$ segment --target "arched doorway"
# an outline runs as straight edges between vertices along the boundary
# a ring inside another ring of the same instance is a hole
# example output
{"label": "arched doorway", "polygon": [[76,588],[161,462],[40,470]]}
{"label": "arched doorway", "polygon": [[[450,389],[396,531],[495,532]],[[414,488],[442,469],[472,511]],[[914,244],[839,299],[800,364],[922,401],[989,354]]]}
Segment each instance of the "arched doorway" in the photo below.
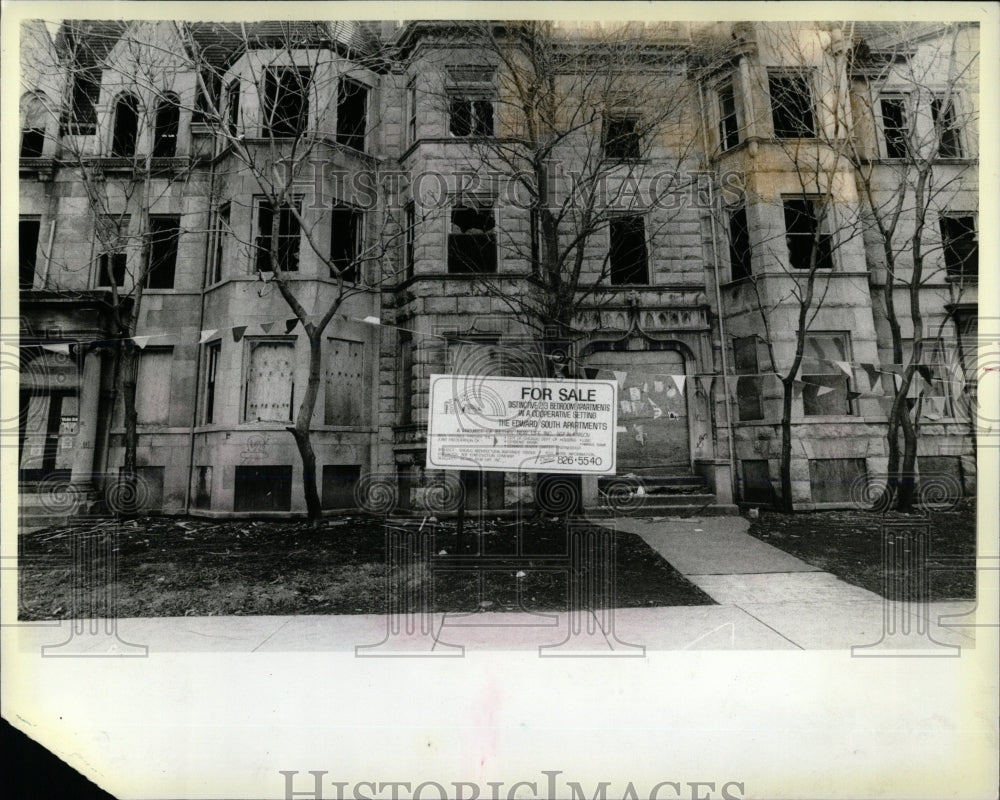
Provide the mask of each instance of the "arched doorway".
{"label": "arched doorway", "polygon": [[625,350],[617,343],[606,347],[598,343],[584,361],[589,371],[598,370],[597,377],[618,380],[618,402],[617,474],[677,475],[690,473],[691,461],[685,359],[683,353],[675,349],[655,349]]}

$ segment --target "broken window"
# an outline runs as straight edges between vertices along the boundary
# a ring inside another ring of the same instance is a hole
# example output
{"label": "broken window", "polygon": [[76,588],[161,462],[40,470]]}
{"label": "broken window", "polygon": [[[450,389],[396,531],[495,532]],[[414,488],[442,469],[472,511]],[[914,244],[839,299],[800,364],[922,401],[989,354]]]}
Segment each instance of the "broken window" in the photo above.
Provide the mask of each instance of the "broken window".
{"label": "broken window", "polygon": [[739,418],[742,422],[764,419],[762,396],[763,378],[760,374],[758,355],[758,338],[754,335],[743,337],[738,337],[733,340],[734,365],[737,376],[737,397]]}
{"label": "broken window", "polygon": [[450,123],[449,128],[451,135],[459,137],[470,137],[477,136],[484,137],[493,136],[494,126],[493,101],[487,98],[451,97],[450,106]]}
{"label": "broken window", "polygon": [[883,141],[886,158],[900,159],[907,157],[907,143],[910,133],[907,117],[907,100],[905,96],[883,96],[880,101],[881,108]]}
{"label": "broken window", "polygon": [[31,217],[20,217],[19,222],[18,242],[19,246],[19,287],[23,289],[29,289],[33,287],[35,273],[40,227],[40,219]]}
{"label": "broken window", "polygon": [[[276,249],[277,253],[277,267],[283,271],[297,271],[299,262],[300,232],[299,221],[291,205],[283,203],[280,208],[278,216]],[[272,238],[274,231],[273,204],[267,198],[257,198],[257,219],[256,255],[255,266],[257,271],[275,271],[272,262]],[[301,210],[301,201],[296,197],[294,209]]]}
{"label": "broken window", "polygon": [[337,143],[361,152],[365,152],[365,144],[368,96],[368,88],[358,82],[347,78],[341,78],[338,90],[337,119]]}
{"label": "broken window", "polygon": [[293,420],[293,406],[295,398],[295,376],[294,341],[266,341],[256,340],[248,342],[249,360],[245,381],[243,418],[245,422],[273,421],[286,422]]}
{"label": "broken window", "polygon": [[176,95],[169,93],[157,106],[154,129],[153,157],[170,158],[176,156],[177,141],[179,126],[180,110],[179,101]]}
{"label": "broken window", "polygon": [[615,285],[649,284],[644,218],[640,216],[624,216],[611,219],[609,225],[610,247],[609,251],[610,273],[610,284]]}
{"label": "broken window", "polygon": [[364,213],[359,209],[348,206],[336,206],[332,211],[331,277],[336,278],[339,274],[345,282],[356,282],[359,274],[358,261],[362,253]]}
{"label": "broken window", "polygon": [[815,134],[812,97],[808,77],[804,75],[773,73],[769,73],[769,90],[774,133],[777,138],[813,138]]}
{"label": "broken window", "polygon": [[324,424],[329,425],[354,426],[362,425],[367,415],[364,412],[364,342],[330,338],[328,342],[325,382]]}
{"label": "broken window", "polygon": [[115,107],[111,154],[114,157],[128,158],[135,155],[138,131],[138,124],[139,102],[133,95],[126,94],[118,98]]}
{"label": "broken window", "polygon": [[102,72],[99,67],[87,67],[77,66],[73,74],[70,107],[64,112],[61,127],[61,134],[82,135],[93,135],[96,131],[97,114],[96,109],[100,94]]}
{"label": "broken window", "polygon": [[933,98],[931,107],[933,120],[938,136],[938,148],[937,153],[939,158],[962,158],[963,154],[954,100],[950,100],[946,102],[944,98]]}
{"label": "broken window", "polygon": [[175,216],[156,216],[149,219],[150,231],[149,263],[146,284],[148,289],[172,289],[174,284],[180,229],[179,218]]}
{"label": "broken window", "polygon": [[43,96],[35,93],[29,93],[22,98],[21,105],[21,136],[19,158],[41,158],[44,148],[47,112]]}
{"label": "broken window", "polygon": [[941,216],[940,221],[940,230],[942,239],[944,259],[948,276],[953,277],[976,278],[978,274],[978,243],[974,216]]}
{"label": "broken window", "polygon": [[240,96],[241,88],[239,79],[235,79],[228,84],[226,91],[226,109],[227,127],[228,135],[233,138],[237,138],[240,106]]}
{"label": "broken window", "polygon": [[448,239],[448,273],[491,273],[497,271],[497,246],[494,210],[491,202],[484,201],[474,206],[459,205],[451,209]]}
{"label": "broken window", "polygon": [[833,265],[832,260],[832,235],[826,232],[826,207],[820,200],[811,198],[784,199],[783,204],[787,246],[789,255],[789,265],[794,269],[831,269]]}
{"label": "broken window", "polygon": [[219,360],[221,353],[221,341],[209,342],[205,347],[205,401],[203,419],[204,424],[214,423],[215,419],[216,382]]}
{"label": "broken window", "polygon": [[638,120],[633,116],[615,116],[607,119],[605,123],[603,145],[605,157],[614,160],[634,160],[640,158],[640,143],[637,130]]}
{"label": "broken window", "polygon": [[719,87],[717,94],[719,109],[719,134],[720,146],[722,150],[728,150],[740,144],[740,134],[734,90],[731,82],[728,82]]}
{"label": "broken window", "polygon": [[137,420],[139,424],[156,425],[167,425],[169,420],[172,379],[173,348],[146,347],[140,354],[137,376],[136,406]]}
{"label": "broken window", "polygon": [[309,100],[308,95],[311,71],[303,68],[283,67],[268,69],[265,74],[265,82],[263,112],[263,135],[277,138],[286,137],[293,137],[302,133],[307,128],[309,119]]}
{"label": "broken window", "polygon": [[751,251],[746,206],[741,206],[729,211],[729,252],[730,258],[731,280],[737,280],[751,276]]}
{"label": "broken window", "polygon": [[853,372],[850,362],[850,339],[848,333],[830,333],[826,334],[808,334],[805,341],[801,368],[802,380],[804,384],[802,392],[804,414],[808,416],[849,415],[853,413],[850,395],[851,379]]}
{"label": "broken window", "polygon": [[127,265],[127,254],[124,249],[127,241],[127,233],[131,219],[127,215],[118,217],[112,216],[102,218],[99,223],[102,227],[98,235],[99,242],[103,249],[98,260],[98,276],[97,287],[113,286],[120,287],[124,285]]}

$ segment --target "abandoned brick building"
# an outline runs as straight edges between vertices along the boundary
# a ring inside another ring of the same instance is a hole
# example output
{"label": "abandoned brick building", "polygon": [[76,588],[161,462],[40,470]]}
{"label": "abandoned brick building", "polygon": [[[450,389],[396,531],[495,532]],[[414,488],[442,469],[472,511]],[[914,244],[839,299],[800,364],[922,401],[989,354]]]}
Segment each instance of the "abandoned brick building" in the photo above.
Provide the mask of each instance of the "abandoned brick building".
{"label": "abandoned brick building", "polygon": [[[149,511],[219,515],[303,512],[302,463],[289,429],[308,382],[309,345],[304,324],[340,303],[322,335],[320,381],[310,429],[323,508],[352,508],[359,479],[393,475],[400,504],[416,503],[423,480],[429,374],[519,374],[545,347],[522,302],[545,290],[536,266],[561,253],[578,271],[563,332],[577,374],[619,380],[618,473],[655,485],[686,484],[693,502],[730,510],[738,502],[767,502],[778,489],[783,374],[795,356],[805,274],[815,277],[792,406],[792,494],[797,509],[847,503],[857,482],[886,470],[886,413],[896,377],[885,287],[890,274],[903,354],[911,347],[910,238],[919,217],[925,243],[919,291],[925,350],[907,402],[920,405],[919,470],[948,474],[971,492],[975,478],[969,346],[977,320],[978,29],[973,25],[706,23],[548,26],[547,57],[557,75],[586,77],[587,91],[534,98],[570,133],[553,153],[565,182],[603,190],[576,205],[549,249],[532,205],[502,190],[512,163],[504,144],[538,137],[518,116],[517,72],[529,59],[518,26],[446,22],[140,23],[90,21],[25,25],[22,31],[19,244],[21,331],[20,478],[23,514],[55,486],[74,487],[73,512],[118,472],[125,456],[117,313],[135,313],[137,469]],[[470,476],[467,503],[494,509],[531,500],[532,480],[513,472]],[[276,171],[303,155],[310,164],[279,203],[272,201]],[[273,254],[305,317],[291,307],[274,279]],[[888,237],[872,208],[903,210]],[[583,481],[584,504],[599,504],[603,479]],[[916,174],[928,174],[925,204],[911,191]]]}

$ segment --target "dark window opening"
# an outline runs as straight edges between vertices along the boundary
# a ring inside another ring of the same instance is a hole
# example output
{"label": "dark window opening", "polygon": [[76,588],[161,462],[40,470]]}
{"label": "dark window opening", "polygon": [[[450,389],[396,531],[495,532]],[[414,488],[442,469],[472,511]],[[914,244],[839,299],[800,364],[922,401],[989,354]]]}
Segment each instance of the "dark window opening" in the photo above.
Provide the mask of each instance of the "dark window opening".
{"label": "dark window opening", "polygon": [[417,95],[415,79],[411,79],[407,87],[408,109],[408,120],[407,133],[408,137],[407,141],[411,144],[415,142],[417,137]]}
{"label": "dark window opening", "polygon": [[452,97],[450,103],[450,134],[459,137],[488,137],[494,135],[494,112],[492,100],[483,98]]}
{"label": "dark window opening", "polygon": [[96,131],[97,114],[96,107],[100,97],[101,77],[101,69],[96,67],[78,67],[74,70],[70,107],[63,117],[62,133],[74,135],[93,135]]}
{"label": "dark window opening", "polygon": [[38,158],[42,157],[45,139],[45,128],[25,128],[21,133],[20,151],[19,158]]}
{"label": "dark window opening", "polygon": [[494,212],[491,205],[480,205],[479,207],[459,206],[451,210],[451,225],[448,238],[448,273],[489,273],[497,271],[497,247]]}
{"label": "dark window opening", "polygon": [[221,76],[210,67],[206,67],[201,70],[196,87],[195,104],[192,117],[192,123],[207,123],[216,117],[213,108],[217,108],[221,85]]}
{"label": "dark window opening", "polygon": [[812,100],[808,77],[800,75],[773,75],[769,76],[769,91],[771,103],[772,119],[775,136],[779,138],[813,138],[815,134]]}
{"label": "dark window opening", "polygon": [[169,158],[176,156],[177,141],[179,126],[180,111],[179,102],[176,96],[168,95],[157,107],[155,119],[153,151],[153,157]]}
{"label": "dark window opening", "polygon": [[408,331],[400,331],[398,340],[399,354],[399,376],[400,374],[398,397],[399,425],[408,425],[412,423],[414,358],[413,349],[413,335]]}
{"label": "dark window opening", "polygon": [[99,269],[98,286],[114,286],[119,287],[123,286],[126,272],[127,258],[126,253],[104,253],[100,255],[99,264]]}
{"label": "dark window opening", "polygon": [[740,144],[740,133],[736,106],[734,89],[730,82],[720,87],[718,91],[719,113],[719,133],[721,150],[728,150]]}
{"label": "dark window opening", "polygon": [[225,203],[219,207],[217,219],[215,249],[213,264],[212,282],[215,283],[221,280],[223,272],[223,265],[230,229],[231,203]]}
{"label": "dark window opening", "polygon": [[115,157],[127,158],[135,156],[138,131],[138,100],[129,94],[118,99],[115,109],[111,155]]}
{"label": "dark window opening", "polygon": [[324,465],[322,472],[322,484],[321,505],[323,509],[346,508],[352,508],[356,506],[354,492],[360,477],[360,465]]}
{"label": "dark window opening", "polygon": [[341,79],[338,90],[337,121],[337,143],[361,152],[365,152],[365,144],[367,113],[368,91],[366,87],[359,83],[345,78]]}
{"label": "dark window opening", "polygon": [[237,137],[240,105],[240,83],[238,79],[230,82],[227,87],[226,96],[226,103],[227,125],[228,135],[233,138]]}
{"label": "dark window opening", "polygon": [[197,466],[197,473],[196,482],[193,500],[193,507],[200,509],[207,509],[211,508],[212,483],[213,470],[213,466]]}
{"label": "dark window opening", "polygon": [[818,201],[810,199],[790,199],[783,202],[787,244],[789,255],[789,264],[794,269],[831,269],[833,265],[832,260],[832,236],[822,230],[824,226],[823,216],[825,209]]}
{"label": "dark window opening", "polygon": [[940,225],[946,269],[949,277],[978,277],[978,243],[975,226],[975,219],[971,216],[940,217]]}
{"label": "dark window opening", "polygon": [[833,502],[843,502],[852,500],[852,487],[861,479],[867,477],[866,462],[865,458],[840,458],[836,459],[809,459],[811,498],[814,503]]}
{"label": "dark window opening", "polygon": [[[278,268],[283,271],[297,271],[299,264],[300,225],[291,205],[282,203],[278,217],[277,240],[276,246],[278,263]],[[272,235],[274,231],[273,206],[270,201],[261,199],[258,206],[258,233],[256,245],[256,271],[275,271],[272,262]]]}
{"label": "dark window opening", "polygon": [[609,222],[610,238],[609,260],[610,264],[610,284],[615,285],[648,284],[649,280],[644,218],[640,216],[614,218]]}
{"label": "dark window opening", "polygon": [[742,422],[764,419],[762,397],[763,380],[759,373],[759,366],[756,336],[737,337],[733,341],[734,364],[737,375],[737,397],[739,417]]}
{"label": "dark window opening", "polygon": [[742,460],[743,481],[742,488],[742,500],[747,503],[758,503],[764,505],[770,505],[775,501],[776,497],[771,481],[768,461],[764,459],[758,460]]}
{"label": "dark window opening", "polygon": [[901,97],[881,98],[881,105],[885,154],[887,158],[899,159],[907,157],[907,141],[909,137],[909,130],[906,113],[906,99]]}
{"label": "dark window opening", "polygon": [[938,157],[943,158],[959,158],[963,156],[955,106],[952,101],[947,102],[942,98],[934,98],[931,105],[933,122],[938,135]]}
{"label": "dark window opening", "polygon": [[214,415],[216,391],[216,380],[219,357],[221,352],[221,342],[213,342],[206,346],[206,368],[205,381],[206,391],[204,415],[204,423],[209,424],[214,423]]}
{"label": "dark window opening", "polygon": [[343,206],[332,209],[332,220],[331,277],[336,278],[338,274],[347,282],[356,282],[358,275],[358,261],[362,253],[363,212],[354,208]]}
{"label": "dark window opening", "polygon": [[23,289],[30,289],[33,285],[36,267],[37,253],[40,228],[40,219],[19,219],[19,287]]}
{"label": "dark window opening", "polygon": [[236,467],[234,494],[234,511],[289,511],[291,506],[292,465],[245,465]]}
{"label": "dark window opening", "polygon": [[415,250],[415,207],[412,202],[406,205],[405,211],[404,250],[403,254],[404,260],[404,270],[405,278],[409,279],[413,277],[415,272],[414,264]]}
{"label": "dark window opening", "polygon": [[748,277],[752,274],[751,269],[751,252],[746,207],[742,206],[729,212],[729,245],[731,280],[737,280]]}
{"label": "dark window opening", "polygon": [[640,144],[637,129],[637,120],[633,117],[612,117],[605,122],[604,153],[606,158],[617,160],[634,160],[640,158]]}
{"label": "dark window opening", "polygon": [[174,284],[180,229],[178,217],[150,217],[150,247],[149,266],[147,276],[147,289],[172,289]]}
{"label": "dark window opening", "polygon": [[301,133],[307,128],[309,115],[309,103],[308,94],[311,74],[309,69],[290,68],[270,69],[265,73],[265,83],[263,135],[275,137],[293,137]]}

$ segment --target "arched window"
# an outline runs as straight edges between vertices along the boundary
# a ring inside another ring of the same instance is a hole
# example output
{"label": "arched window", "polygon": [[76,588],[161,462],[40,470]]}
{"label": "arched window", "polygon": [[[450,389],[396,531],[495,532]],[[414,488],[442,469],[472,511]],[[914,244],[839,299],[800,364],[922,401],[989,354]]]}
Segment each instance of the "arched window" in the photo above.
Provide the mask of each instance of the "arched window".
{"label": "arched window", "polygon": [[131,95],[123,95],[116,101],[112,142],[112,156],[119,157],[133,157],[136,150],[138,127],[138,114],[139,104],[137,99]]}
{"label": "arched window", "polygon": [[175,156],[179,123],[179,99],[172,93],[168,93],[159,104],[156,111],[155,120],[153,148],[153,156],[167,158]]}
{"label": "arched window", "polygon": [[29,92],[22,96],[20,103],[21,123],[21,133],[20,158],[36,158],[41,157],[44,146],[47,115],[46,97],[43,93]]}

